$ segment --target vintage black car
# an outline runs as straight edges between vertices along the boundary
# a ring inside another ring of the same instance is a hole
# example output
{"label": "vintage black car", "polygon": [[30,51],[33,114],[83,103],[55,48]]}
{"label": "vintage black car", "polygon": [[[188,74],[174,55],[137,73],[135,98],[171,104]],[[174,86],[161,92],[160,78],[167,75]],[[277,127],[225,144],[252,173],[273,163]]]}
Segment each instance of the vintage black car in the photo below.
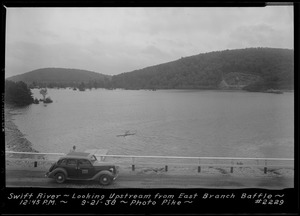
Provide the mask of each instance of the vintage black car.
{"label": "vintage black car", "polygon": [[112,183],[117,177],[118,173],[118,167],[112,164],[108,164],[103,162],[98,161],[96,157],[93,154],[84,152],[70,152],[65,156],[61,157],[57,162],[53,164],[45,176],[49,178],[54,178],[57,183],[62,183],[66,180],[93,180],[97,181],[102,185],[108,185]]}

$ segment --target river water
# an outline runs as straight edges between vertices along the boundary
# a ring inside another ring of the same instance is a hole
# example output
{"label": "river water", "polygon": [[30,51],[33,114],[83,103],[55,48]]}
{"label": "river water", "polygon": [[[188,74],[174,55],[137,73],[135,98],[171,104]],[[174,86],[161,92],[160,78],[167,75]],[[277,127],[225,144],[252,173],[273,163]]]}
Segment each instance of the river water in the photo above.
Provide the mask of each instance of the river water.
{"label": "river water", "polygon": [[[45,105],[42,103],[15,110],[14,121],[20,130],[39,152],[68,152],[75,144],[78,150],[84,150],[93,148],[108,149],[110,154],[141,155],[191,156],[208,157],[269,157],[290,158],[294,157],[294,93],[275,94],[232,91],[168,90],[147,91],[115,90],[93,89],[82,92],[69,89],[48,89],[48,96],[52,97],[53,103]],[[33,89],[34,97],[42,98],[38,89]],[[133,134],[128,136],[119,136],[127,133]]]}

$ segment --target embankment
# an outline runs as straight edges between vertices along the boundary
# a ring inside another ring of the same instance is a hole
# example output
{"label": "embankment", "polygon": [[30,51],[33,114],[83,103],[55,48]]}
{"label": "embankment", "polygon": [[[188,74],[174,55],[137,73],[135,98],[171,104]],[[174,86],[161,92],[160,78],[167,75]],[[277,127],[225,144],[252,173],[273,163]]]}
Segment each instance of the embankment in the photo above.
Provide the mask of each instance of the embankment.
{"label": "embankment", "polygon": [[5,148],[7,151],[26,152],[37,152],[36,150],[32,148],[32,143],[25,138],[25,137],[14,123],[13,120],[13,116],[17,114],[13,114],[13,108],[9,107],[5,107]]}

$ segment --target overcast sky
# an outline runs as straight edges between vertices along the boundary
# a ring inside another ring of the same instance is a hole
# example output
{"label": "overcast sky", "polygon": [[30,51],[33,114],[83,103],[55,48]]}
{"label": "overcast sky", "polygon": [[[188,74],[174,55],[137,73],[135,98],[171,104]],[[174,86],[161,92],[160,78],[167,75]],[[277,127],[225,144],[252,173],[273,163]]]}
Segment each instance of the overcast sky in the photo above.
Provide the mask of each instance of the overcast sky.
{"label": "overcast sky", "polygon": [[6,71],[5,78],[40,68],[52,67],[74,68],[95,71],[103,74],[114,75],[178,59],[184,57],[219,50],[253,47],[268,47],[293,49],[293,6],[270,6],[261,8],[184,8],[180,7],[176,8],[8,8],[6,24]]}

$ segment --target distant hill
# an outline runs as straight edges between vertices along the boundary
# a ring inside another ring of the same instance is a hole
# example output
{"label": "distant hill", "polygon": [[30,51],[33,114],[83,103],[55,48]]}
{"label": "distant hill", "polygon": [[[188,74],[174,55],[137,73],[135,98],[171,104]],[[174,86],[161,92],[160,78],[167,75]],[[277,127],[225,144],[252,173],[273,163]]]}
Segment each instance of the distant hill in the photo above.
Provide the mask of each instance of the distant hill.
{"label": "distant hill", "polygon": [[258,82],[262,83],[259,88],[289,89],[293,89],[294,71],[294,51],[287,49],[265,48],[248,48],[246,49],[229,50],[206,53],[183,58],[178,60],[133,71],[116,75],[112,77],[112,86],[117,88],[134,89],[204,89],[237,88],[246,88]]}
{"label": "distant hill", "polygon": [[205,53],[179,59],[178,60],[112,76],[105,75],[98,73],[84,70],[55,68],[46,68],[36,70],[8,78],[6,80],[17,81],[22,81],[32,86],[49,87],[78,87],[79,89],[90,88],[112,88],[135,89],[244,89],[250,91],[265,91],[269,89],[294,89],[294,51],[289,49],[265,48],[247,48],[245,49],[228,50]]}
{"label": "distant hill", "polygon": [[20,75],[13,76],[6,79],[15,82],[22,81],[29,85],[48,86],[71,86],[78,85],[82,83],[103,83],[109,81],[111,78],[111,76],[85,70],[72,69],[60,68],[45,68],[41,69],[34,70]]}

